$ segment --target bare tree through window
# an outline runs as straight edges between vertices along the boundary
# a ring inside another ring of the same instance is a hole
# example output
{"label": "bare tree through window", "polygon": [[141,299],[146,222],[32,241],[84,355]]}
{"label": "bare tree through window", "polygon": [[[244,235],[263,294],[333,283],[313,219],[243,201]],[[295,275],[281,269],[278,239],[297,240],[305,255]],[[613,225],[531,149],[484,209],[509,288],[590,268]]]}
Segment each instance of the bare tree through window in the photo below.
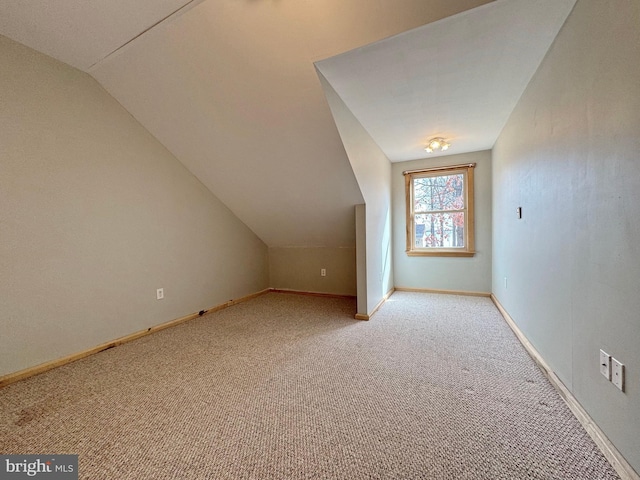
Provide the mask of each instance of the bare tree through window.
{"label": "bare tree through window", "polygon": [[407,186],[407,254],[461,254],[466,255],[473,254],[473,241],[472,235],[473,210],[472,185],[474,164],[452,167],[404,172]]}

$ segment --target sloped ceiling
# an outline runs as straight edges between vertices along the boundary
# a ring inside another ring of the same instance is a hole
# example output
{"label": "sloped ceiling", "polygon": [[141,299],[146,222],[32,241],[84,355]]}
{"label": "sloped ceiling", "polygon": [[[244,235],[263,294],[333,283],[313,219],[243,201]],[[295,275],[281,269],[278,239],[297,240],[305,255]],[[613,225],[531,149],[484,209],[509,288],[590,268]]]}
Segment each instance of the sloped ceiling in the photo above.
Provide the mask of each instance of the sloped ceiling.
{"label": "sloped ceiling", "polygon": [[319,62],[317,66],[348,107],[392,162],[414,160],[427,156],[424,149],[428,139],[439,136],[447,139],[452,145],[447,152],[433,152],[432,157],[491,149],[519,99],[574,5],[576,0],[509,0],[494,2]]}
{"label": "sloped ceiling", "polygon": [[[131,3],[120,0],[28,0],[0,3],[0,33],[90,73],[163,144],[269,246],[351,246],[355,243],[353,206],[363,200],[323,94],[313,63],[318,61],[372,137],[395,159],[402,158],[404,145],[391,146],[389,138],[376,133],[386,125],[395,132],[406,129],[406,122],[397,128],[385,121],[376,123],[373,114],[362,109],[364,103],[381,106],[377,114],[387,117],[395,101],[383,100],[384,95],[420,87],[410,82],[417,73],[409,70],[391,76],[388,72],[408,68],[396,62],[399,56],[411,59],[442,46],[452,37],[427,37],[428,47],[415,40],[403,46],[418,50],[402,53],[394,48],[383,57],[392,64],[386,69],[368,69],[362,63],[345,56],[337,63],[323,65],[320,61],[427,24],[449,17],[487,3],[488,0],[219,0],[139,0]],[[466,107],[466,92],[447,89],[452,98],[442,97],[437,101],[456,109]],[[557,0],[498,0],[495,4],[539,4],[537,12],[547,8]],[[488,44],[468,38],[461,48],[470,59]],[[413,135],[427,135],[442,126],[432,119],[421,128],[412,125]],[[473,31],[484,34],[497,26],[477,24],[470,11],[464,25],[474,25]],[[363,82],[368,73],[384,76],[376,88]],[[449,79],[432,69],[429,74],[437,76],[436,85],[448,84]],[[449,65],[445,71],[468,68],[468,61]],[[418,123],[425,108],[407,112]],[[525,20],[521,23],[533,33],[541,26]],[[353,95],[361,83],[368,95]],[[415,91],[399,102],[407,106]],[[483,106],[489,114],[494,103],[487,101]],[[481,57],[501,62],[501,55]],[[500,71],[509,72],[508,64]]]}

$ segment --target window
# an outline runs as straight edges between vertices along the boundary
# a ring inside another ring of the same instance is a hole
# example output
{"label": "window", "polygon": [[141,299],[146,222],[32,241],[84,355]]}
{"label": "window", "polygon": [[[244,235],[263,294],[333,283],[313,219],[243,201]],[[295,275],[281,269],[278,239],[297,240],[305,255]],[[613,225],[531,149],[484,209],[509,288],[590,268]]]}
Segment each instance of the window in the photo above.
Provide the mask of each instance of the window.
{"label": "window", "polygon": [[406,219],[407,241],[406,253],[411,256],[471,256],[475,255],[474,246],[473,174],[475,164],[460,165],[408,171],[404,172],[406,192]]}

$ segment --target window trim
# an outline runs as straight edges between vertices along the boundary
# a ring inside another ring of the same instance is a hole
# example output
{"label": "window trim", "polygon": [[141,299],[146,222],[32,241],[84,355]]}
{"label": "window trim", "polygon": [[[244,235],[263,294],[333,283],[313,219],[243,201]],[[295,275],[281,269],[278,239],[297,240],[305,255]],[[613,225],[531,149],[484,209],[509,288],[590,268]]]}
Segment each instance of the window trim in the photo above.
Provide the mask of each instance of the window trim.
{"label": "window trim", "polygon": [[[464,164],[420,169],[404,171],[405,183],[406,225],[406,255],[411,256],[432,256],[455,257],[471,257],[475,255],[475,227],[474,204],[474,173],[475,163]],[[465,213],[465,248],[438,247],[420,248],[415,247],[415,232],[413,190],[413,179],[428,176],[442,176],[457,173],[464,173]]]}

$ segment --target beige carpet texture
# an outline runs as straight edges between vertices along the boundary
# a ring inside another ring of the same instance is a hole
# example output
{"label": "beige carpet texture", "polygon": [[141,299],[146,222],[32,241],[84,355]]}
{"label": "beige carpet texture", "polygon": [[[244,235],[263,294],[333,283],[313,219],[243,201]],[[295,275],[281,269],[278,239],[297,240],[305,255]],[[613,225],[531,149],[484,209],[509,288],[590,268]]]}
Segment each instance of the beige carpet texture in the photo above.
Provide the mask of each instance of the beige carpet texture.
{"label": "beige carpet texture", "polygon": [[369,322],[353,320],[356,300],[270,293],[44,373],[0,389],[0,454],[78,454],[80,479],[616,479],[618,476],[518,341],[488,298],[396,292]]}

